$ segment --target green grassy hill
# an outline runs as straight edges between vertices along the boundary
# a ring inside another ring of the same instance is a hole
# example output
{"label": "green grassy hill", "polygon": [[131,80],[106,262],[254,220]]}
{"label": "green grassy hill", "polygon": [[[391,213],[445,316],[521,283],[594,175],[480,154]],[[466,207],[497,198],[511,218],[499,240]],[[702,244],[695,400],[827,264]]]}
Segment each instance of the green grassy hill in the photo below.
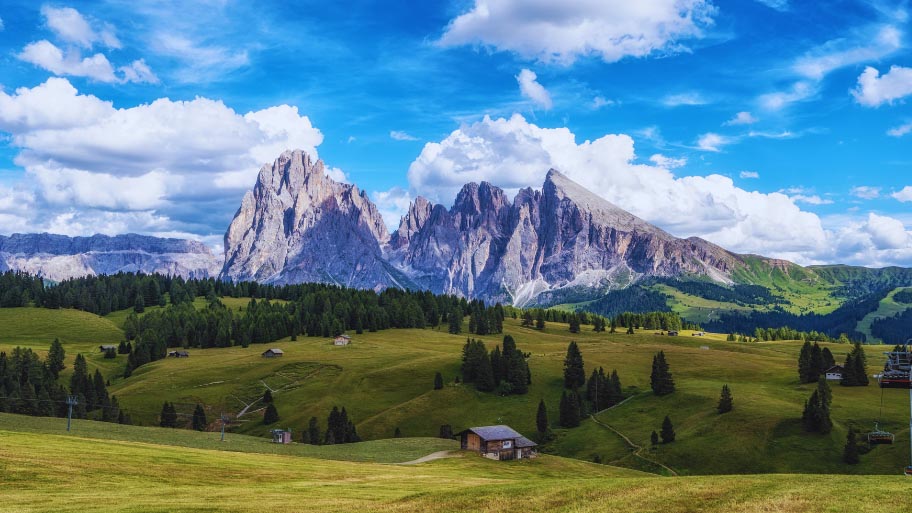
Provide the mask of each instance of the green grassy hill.
{"label": "green grassy hill", "polygon": [[912,306],[907,304],[898,303],[892,297],[898,292],[910,289],[902,287],[892,290],[880,303],[879,309],[869,314],[858,323],[857,330],[866,335],[869,343],[884,343],[881,339],[874,337],[871,331],[871,326],[874,321],[883,318],[890,317],[903,312]]}
{"label": "green grassy hill", "polygon": [[[531,354],[529,362],[533,382],[527,395],[504,397],[478,392],[470,385],[454,383],[466,337],[435,330],[390,330],[356,336],[349,347],[334,347],[328,339],[304,337],[245,348],[190,350],[191,358],[163,360],[141,367],[127,380],[117,377],[127,357],[104,360],[95,348],[97,339],[107,343],[119,341],[119,330],[108,320],[77,312],[14,308],[3,329],[20,334],[17,343],[45,350],[55,335],[64,340],[70,363],[77,351],[88,351],[90,365],[98,365],[112,381],[110,389],[137,423],[155,424],[163,401],[175,402],[180,413],[189,414],[197,403],[203,404],[211,421],[221,413],[237,413],[250,406],[232,431],[263,436],[272,426],[262,426],[262,404],[255,402],[269,385],[282,420],[276,425],[300,432],[315,415],[325,429],[326,416],[334,405],[346,407],[363,439],[389,439],[398,426],[406,437],[434,437],[442,424],[450,424],[455,431],[474,425],[506,423],[531,436],[535,431],[535,413],[539,400],[544,398],[554,425],[562,386],[562,364],[568,342],[577,340],[583,353],[587,374],[597,365],[616,370],[632,399],[573,430],[556,429],[556,438],[544,450],[585,460],[598,456],[606,463],[666,474],[661,464],[680,474],[722,474],[766,472],[896,473],[908,463],[908,395],[902,390],[883,391],[884,409],[881,415],[881,388],[834,388],[833,415],[835,430],[826,436],[802,433],[799,423],[802,407],[813,387],[797,384],[796,359],[801,344],[792,342],[750,344],[725,342],[721,335],[666,337],[643,331],[633,335],[584,332],[572,335],[564,324],[550,323],[543,332],[521,327],[518,322],[508,318],[504,331],[514,336],[520,349]],[[856,466],[842,465],[840,456],[848,427],[869,431],[876,420],[897,434],[897,445],[877,447]],[[659,350],[665,351],[679,390],[668,397],[654,397],[648,389],[652,356]],[[678,442],[652,450],[648,445],[650,432],[658,429],[664,415],[670,415],[678,433]],[[736,410],[720,417],[714,410],[722,384],[731,385]],[[80,334],[80,321],[57,333],[54,317],[84,319],[87,334]],[[869,372],[876,372],[883,360],[879,351],[868,349]],[[265,360],[259,354],[268,347],[283,348],[285,357]],[[443,390],[433,391],[433,376],[439,370],[446,380]],[[834,344],[829,346],[840,362],[850,347]],[[482,337],[490,350],[502,341],[502,336]],[[15,328],[19,319],[34,319],[20,329]]]}
{"label": "green grassy hill", "polygon": [[[717,513],[773,511],[855,513],[902,511],[908,506],[908,480],[899,476],[846,476],[836,479],[825,476],[791,475],[687,477],[668,478],[654,477],[628,470],[548,456],[526,461],[496,462],[468,454],[417,465],[396,465],[319,459],[292,454],[293,447],[283,446],[290,454],[241,453],[138,442],[50,434],[22,426],[0,415],[0,490],[4,490],[0,511],[37,512],[236,512],[267,511],[281,513],[303,511],[339,512],[362,511],[412,512],[490,511],[513,512],[578,512],[612,511],[680,513],[694,511]],[[76,429],[89,429],[88,422],[80,422]],[[191,437],[207,437],[212,435],[192,432]],[[124,427],[127,432],[151,429]]]}

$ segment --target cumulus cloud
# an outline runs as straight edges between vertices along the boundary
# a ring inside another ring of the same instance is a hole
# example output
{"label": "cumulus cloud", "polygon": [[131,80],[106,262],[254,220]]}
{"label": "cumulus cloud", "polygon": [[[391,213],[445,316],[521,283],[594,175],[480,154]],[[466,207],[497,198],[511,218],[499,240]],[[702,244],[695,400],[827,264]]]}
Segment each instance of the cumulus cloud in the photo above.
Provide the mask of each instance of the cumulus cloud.
{"label": "cumulus cloud", "polygon": [[556,3],[549,0],[476,0],[469,11],[458,16],[449,23],[439,43],[444,46],[456,46],[478,44],[500,51],[514,52],[527,59],[564,64],[570,64],[580,57],[595,56],[606,62],[614,62],[627,57],[643,57],[654,54],[665,54],[686,51],[683,41],[702,37],[705,29],[712,24],[715,9],[709,0],[641,0],[634,2],[623,0],[606,0]]}
{"label": "cumulus cloud", "polygon": [[428,143],[409,169],[409,181],[413,192],[448,205],[465,182],[486,180],[501,186],[511,193],[523,187],[540,187],[546,171],[553,167],[561,170],[571,178],[610,201],[680,236],[699,235],[734,250],[778,254],[787,252],[814,251],[824,245],[826,236],[816,215],[802,211],[786,194],[750,192],[735,187],[731,179],[720,175],[675,177],[671,171],[659,166],[635,164],[634,140],[623,134],[607,134],[593,141],[577,142],[574,134],[566,128],[541,128],[528,122],[519,114],[507,119],[484,119],[456,130],[440,142]]}
{"label": "cumulus cloud", "polygon": [[673,169],[685,166],[687,163],[687,159],[683,157],[679,158],[673,158],[660,154],[654,154],[648,159],[657,166],[664,169]]}
{"label": "cumulus cloud", "polygon": [[743,179],[758,179],[759,177],[759,173],[754,171],[748,171],[747,170],[739,172],[739,177]]}
{"label": "cumulus cloud", "polygon": [[519,85],[522,96],[531,100],[532,102],[546,110],[550,110],[553,105],[551,97],[549,93],[541,84],[537,82],[537,74],[527,69],[522,69],[520,73],[515,77]]}
{"label": "cumulus cloud", "polygon": [[[314,154],[323,137],[306,116],[300,115],[296,107],[282,105],[241,114],[219,101],[199,97],[189,101],[173,101],[165,98],[133,107],[116,109],[111,103],[87,94],[81,94],[66,79],[52,78],[33,88],[21,88],[10,94],[0,91],[0,131],[10,134],[10,145],[19,150],[14,162],[27,171],[19,188],[28,192],[30,201],[7,210],[0,202],[0,216],[28,212],[29,219],[17,228],[86,234],[107,227],[122,227],[124,231],[219,234],[226,226],[244,191],[253,185],[258,167],[275,159],[284,150],[297,147]],[[333,168],[328,171],[334,179],[346,181],[343,171]],[[92,220],[103,223],[93,228]]]}
{"label": "cumulus cloud", "polygon": [[375,191],[370,194],[371,198],[377,206],[388,228],[392,231],[398,227],[401,216],[408,210],[412,197],[408,190],[398,186],[385,191]]}
{"label": "cumulus cloud", "polygon": [[122,46],[115,34],[112,26],[95,21],[91,22],[75,9],[68,7],[56,8],[45,4],[40,10],[49,29],[61,40],[88,49],[92,48],[96,44],[100,44],[109,48],[118,49]]}
{"label": "cumulus cloud", "polygon": [[857,87],[851,92],[859,104],[870,107],[877,107],[885,103],[891,103],[912,94],[912,68],[897,66],[892,66],[886,74],[880,75],[878,69],[868,66],[858,78]]}
{"label": "cumulus cloud", "polygon": [[906,123],[892,128],[887,131],[887,135],[894,137],[901,137],[911,132],[912,132],[912,123]]}
{"label": "cumulus cloud", "polygon": [[839,217],[830,221],[836,226],[830,234],[830,244],[826,253],[820,256],[822,262],[838,262],[871,266],[906,265],[912,260],[912,237],[900,220],[890,217],[869,213],[867,217],[859,219]]}
{"label": "cumulus cloud", "polygon": [[856,186],[851,189],[850,192],[851,195],[859,198],[868,200],[877,198],[880,196],[881,188],[872,186]]}
{"label": "cumulus cloud", "polygon": [[46,39],[29,43],[17,54],[17,58],[59,76],[85,77],[96,81],[108,83],[157,83],[158,79],[143,59],[136,60],[129,64],[116,69],[102,52],[83,57],[82,50],[90,50],[98,44],[111,49],[121,48],[121,43],[114,34],[113,26],[93,21],[92,23],[76,10],[68,7],[56,8],[46,5],[41,10],[48,28],[55,34],[57,41],[64,43],[64,48]]}
{"label": "cumulus cloud", "polygon": [[416,141],[419,139],[411,135],[404,131],[392,130],[389,134],[390,138],[394,140],[401,141]]}
{"label": "cumulus cloud", "polygon": [[730,120],[723,124],[727,126],[746,125],[750,125],[755,123],[759,120],[751,114],[751,112],[743,111],[738,113]]}
{"label": "cumulus cloud", "polygon": [[893,193],[890,196],[897,200],[904,203],[907,202],[912,202],[912,186],[906,186],[899,191]]}

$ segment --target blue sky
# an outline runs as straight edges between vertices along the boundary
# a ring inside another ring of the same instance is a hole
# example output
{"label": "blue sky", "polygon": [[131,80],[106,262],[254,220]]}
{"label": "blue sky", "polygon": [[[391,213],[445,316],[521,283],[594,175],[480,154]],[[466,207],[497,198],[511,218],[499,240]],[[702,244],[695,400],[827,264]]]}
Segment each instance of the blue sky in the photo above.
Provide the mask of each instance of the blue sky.
{"label": "blue sky", "polygon": [[291,146],[317,152],[335,176],[369,191],[392,227],[416,194],[449,204],[461,183],[486,179],[509,190],[540,185],[549,167],[556,167],[602,196],[679,236],[699,235],[736,251],[761,253],[807,263],[840,262],[868,265],[912,265],[912,154],[912,61],[908,2],[832,1],[585,0],[563,1],[317,2],[145,2],[138,8],[126,1],[42,3],[6,0],[0,8],[0,170],[0,232],[47,231],[71,234],[136,232],[198,238],[216,246],[260,166]]}

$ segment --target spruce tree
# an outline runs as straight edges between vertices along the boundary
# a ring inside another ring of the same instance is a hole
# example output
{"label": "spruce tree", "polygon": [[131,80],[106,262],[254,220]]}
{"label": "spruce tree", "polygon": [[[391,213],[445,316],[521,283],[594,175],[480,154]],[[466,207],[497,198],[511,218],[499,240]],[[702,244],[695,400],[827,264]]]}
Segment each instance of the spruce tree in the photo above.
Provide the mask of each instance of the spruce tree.
{"label": "spruce tree", "polygon": [[829,348],[826,347],[822,349],[822,355],[824,362],[824,371],[832,367],[836,364],[835,358]]}
{"label": "spruce tree", "polygon": [[65,351],[59,339],[55,338],[50,347],[46,361],[47,367],[54,380],[58,379],[60,370],[65,369]]}
{"label": "spruce tree", "polygon": [[720,397],[717,408],[718,412],[722,414],[732,411],[733,407],[733,398],[729,387],[726,383],[725,385],[723,385]]}
{"label": "spruce tree", "polygon": [[440,372],[436,372],[435,374],[434,381],[434,390],[439,390],[443,388],[443,378]]}
{"label": "spruce tree", "polygon": [[168,402],[164,402],[160,416],[160,426],[168,428],[177,428],[178,422],[176,410],[173,404]]}
{"label": "spruce tree", "polygon": [[204,431],[208,424],[205,412],[201,405],[197,404],[195,409],[193,413],[192,422],[192,429],[199,431]]}
{"label": "spruce tree", "polygon": [[452,334],[458,334],[462,332],[463,312],[459,307],[455,307],[449,314],[448,331]]}
{"label": "spruce tree", "polygon": [[262,400],[264,404],[269,404],[273,403],[273,399],[272,395],[271,390],[267,388],[264,392],[263,397],[262,395]]}
{"label": "spruce tree", "polygon": [[483,392],[489,392],[495,389],[492,366],[487,352],[484,352],[481,356],[478,368],[478,374],[475,381],[476,389]]}
{"label": "spruce tree", "polygon": [[568,393],[567,391],[562,392],[562,396],[560,406],[560,415],[559,422],[564,427],[571,428],[579,426],[580,422],[580,404],[578,394],[572,390]]}
{"label": "spruce tree", "polygon": [[320,431],[318,423],[318,419],[315,417],[311,417],[309,421],[307,433],[307,443],[314,445],[320,445]]}
{"label": "spruce tree", "polygon": [[575,341],[572,341],[568,346],[564,362],[564,387],[571,390],[576,390],[584,385],[586,380],[584,368],[584,364],[582,355]]}
{"label": "spruce tree", "polygon": [[657,432],[653,430],[650,436],[650,441],[652,446],[655,446],[659,444],[659,436]]}
{"label": "spruce tree", "polygon": [[269,403],[265,411],[263,419],[263,424],[268,425],[276,423],[280,418],[276,407],[274,403]]}
{"label": "spruce tree", "polygon": [[670,394],[675,391],[675,384],[663,351],[661,351],[654,356],[651,377],[651,387],[656,396],[662,396]]}
{"label": "spruce tree", "polygon": [[402,438],[402,433],[399,427],[397,426],[394,431],[393,437],[396,438]]}
{"label": "spruce tree", "polygon": [[663,444],[667,444],[675,441],[676,435],[671,421],[669,417],[665,415],[661,428],[661,436]]}
{"label": "spruce tree", "polygon": [[579,333],[580,329],[580,321],[578,315],[571,314],[568,319],[569,323],[569,331],[572,333]]}
{"label": "spruce tree", "polygon": [[447,424],[440,425],[438,436],[439,438],[448,439],[453,439],[454,436],[451,425]]}
{"label": "spruce tree", "polygon": [[812,351],[810,342],[806,340],[801,349],[798,360],[798,371],[800,383],[808,383],[814,381],[810,379],[811,373],[811,351]]}
{"label": "spruce tree", "polygon": [[539,404],[536,416],[536,425],[538,433],[542,435],[546,434],[549,430],[549,425],[546,405],[542,399]]}
{"label": "spruce tree", "polygon": [[860,459],[859,455],[859,451],[856,434],[854,428],[850,428],[847,434],[846,442],[844,447],[843,458],[844,463],[851,464],[853,465],[859,463]]}
{"label": "spruce tree", "polygon": [[538,310],[535,327],[539,330],[544,330],[546,325],[545,322],[544,312],[542,310]]}

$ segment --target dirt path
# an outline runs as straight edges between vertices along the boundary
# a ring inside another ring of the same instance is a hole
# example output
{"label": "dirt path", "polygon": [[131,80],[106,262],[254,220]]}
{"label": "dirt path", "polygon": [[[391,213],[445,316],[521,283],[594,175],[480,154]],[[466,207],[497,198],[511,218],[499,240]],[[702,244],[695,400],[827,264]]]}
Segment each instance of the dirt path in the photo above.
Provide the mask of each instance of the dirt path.
{"label": "dirt path", "polygon": [[423,457],[408,462],[396,463],[399,465],[413,465],[446,458],[459,457],[459,455],[454,451],[445,450],[432,453]]}
{"label": "dirt path", "polygon": [[636,457],[650,464],[658,466],[664,469],[673,476],[678,476],[677,472],[671,468],[661,463],[646,457],[640,454],[647,449],[635,443],[623,433],[611,426],[597,419],[595,415],[599,414],[621,405],[638,396],[631,396],[620,403],[590,416],[595,423],[609,430],[621,438],[633,452],[631,453]]}

